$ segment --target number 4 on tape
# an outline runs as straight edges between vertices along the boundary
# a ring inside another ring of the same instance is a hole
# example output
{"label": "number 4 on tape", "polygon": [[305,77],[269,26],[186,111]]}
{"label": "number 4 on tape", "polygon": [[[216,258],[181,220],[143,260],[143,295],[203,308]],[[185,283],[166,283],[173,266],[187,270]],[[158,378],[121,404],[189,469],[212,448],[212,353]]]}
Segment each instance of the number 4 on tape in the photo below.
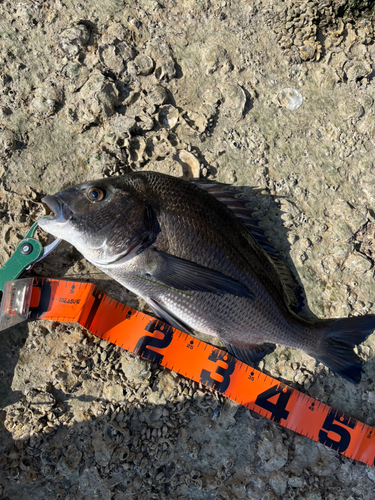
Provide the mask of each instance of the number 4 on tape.
{"label": "number 4 on tape", "polygon": [[375,429],[363,424],[292,388],[239,361],[228,353],[175,329],[156,319],[132,309],[112,299],[91,284],[38,278],[34,283],[30,307],[29,317],[33,319],[48,319],[56,321],[77,322],[94,334],[146,359],[156,362],[190,379],[203,384],[279,424],[325,445],[350,458],[375,466]]}
{"label": "number 4 on tape", "polygon": [[276,385],[267,390],[262,393],[257,395],[255,402],[256,405],[260,407],[269,412],[271,415],[270,419],[277,423],[281,423],[281,419],[287,420],[289,413],[286,409],[289,399],[293,391],[292,389],[286,386],[282,387],[280,383],[280,385]]}

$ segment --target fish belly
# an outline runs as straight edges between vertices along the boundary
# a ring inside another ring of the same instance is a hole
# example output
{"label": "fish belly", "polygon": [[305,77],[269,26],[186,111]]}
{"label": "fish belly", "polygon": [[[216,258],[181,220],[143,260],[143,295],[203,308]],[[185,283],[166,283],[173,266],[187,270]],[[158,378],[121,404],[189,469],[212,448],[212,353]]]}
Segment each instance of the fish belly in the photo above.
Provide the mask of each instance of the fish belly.
{"label": "fish belly", "polygon": [[256,345],[266,342],[284,345],[308,351],[314,350],[313,346],[315,342],[313,334],[306,328],[289,323],[280,312],[275,303],[263,287],[254,280],[251,287],[257,297],[253,300],[228,294],[221,295],[201,292],[180,292],[167,289],[161,286],[146,282],[132,273],[122,273],[117,271],[102,269],[128,289],[137,295],[142,297],[146,302],[150,299],[154,300],[171,314],[193,330],[219,338],[225,342],[247,345]]}

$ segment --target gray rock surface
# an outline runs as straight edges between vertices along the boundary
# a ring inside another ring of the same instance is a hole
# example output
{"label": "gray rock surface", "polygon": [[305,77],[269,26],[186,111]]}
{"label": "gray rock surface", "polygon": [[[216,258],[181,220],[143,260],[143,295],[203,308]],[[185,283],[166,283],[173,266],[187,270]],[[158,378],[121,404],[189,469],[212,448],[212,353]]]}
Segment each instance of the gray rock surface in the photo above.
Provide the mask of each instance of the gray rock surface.
{"label": "gray rock surface", "polygon": [[[72,1],[6,0],[0,4],[0,197],[1,233],[0,266],[5,263],[33,222],[46,213],[40,198],[75,183],[134,170],[153,170],[187,178],[202,177],[246,187],[247,196],[272,241],[302,284],[306,295],[305,316],[336,317],[374,313],[375,160],[374,18],[364,9],[374,2],[289,0],[285,2],[225,0],[221,2],[158,0],[131,1],[111,0]],[[280,427],[213,392],[91,336],[80,327],[49,322],[29,322],[0,333],[0,499],[37,499],[253,499],[374,499],[375,469],[340,456],[334,451]],[[304,353],[279,347],[259,364],[263,371],[369,425],[375,425],[373,406],[375,399],[374,334],[357,350],[364,361],[362,382],[357,387],[337,377]],[[62,244],[46,260],[35,266],[30,275],[90,280],[118,300],[143,310],[146,305],[95,269],[67,244]],[[279,102],[279,91],[292,88],[302,96],[302,104],[292,111]],[[40,232],[39,237],[45,245],[48,237]]]}

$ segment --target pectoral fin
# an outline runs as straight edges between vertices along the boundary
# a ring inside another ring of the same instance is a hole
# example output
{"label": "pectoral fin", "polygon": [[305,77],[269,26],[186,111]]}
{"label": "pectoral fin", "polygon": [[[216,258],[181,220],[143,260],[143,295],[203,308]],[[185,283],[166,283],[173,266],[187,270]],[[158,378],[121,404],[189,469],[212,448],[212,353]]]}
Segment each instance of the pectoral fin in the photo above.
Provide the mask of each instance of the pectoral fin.
{"label": "pectoral fin", "polygon": [[219,272],[155,249],[154,252],[157,253],[157,264],[150,272],[146,273],[144,278],[158,283],[162,286],[183,292],[196,291],[222,295],[229,294],[254,300],[255,296],[246,286]]}

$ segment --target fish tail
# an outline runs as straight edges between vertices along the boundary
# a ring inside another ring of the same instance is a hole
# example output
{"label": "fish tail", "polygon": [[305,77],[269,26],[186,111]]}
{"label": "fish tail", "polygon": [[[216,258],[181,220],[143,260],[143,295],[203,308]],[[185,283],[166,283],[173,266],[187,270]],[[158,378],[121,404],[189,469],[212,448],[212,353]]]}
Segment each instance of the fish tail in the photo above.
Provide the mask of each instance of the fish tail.
{"label": "fish tail", "polygon": [[357,384],[360,382],[362,369],[361,360],[353,350],[354,347],[362,343],[372,332],[375,328],[375,315],[367,315],[360,317],[353,317],[342,319],[332,320],[328,325],[324,332],[324,337],[320,351],[316,357],[319,361],[350,382]]}

